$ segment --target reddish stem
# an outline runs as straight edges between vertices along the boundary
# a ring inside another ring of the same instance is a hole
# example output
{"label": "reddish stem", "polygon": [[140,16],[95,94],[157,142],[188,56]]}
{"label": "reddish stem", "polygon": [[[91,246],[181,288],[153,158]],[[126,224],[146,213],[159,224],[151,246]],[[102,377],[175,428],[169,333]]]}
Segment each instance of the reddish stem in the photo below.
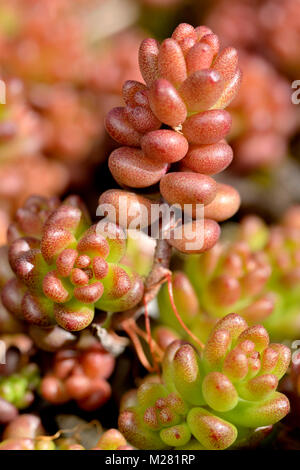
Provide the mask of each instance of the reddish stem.
{"label": "reddish stem", "polygon": [[173,289],[171,275],[167,273],[166,278],[168,285],[168,291],[172,309],[177,319],[181,326],[185,331],[201,348],[202,349],[205,347],[203,343],[193,334],[185,324],[182,319],[179,313],[175,304],[173,293]]}
{"label": "reddish stem", "polygon": [[138,357],[141,363],[148,371],[148,372],[152,373],[156,371],[156,369],[152,366],[151,365],[146,357],[139,339],[137,335],[132,327],[130,323],[130,321],[126,321],[122,323],[123,328],[127,334],[130,338],[135,348]]}

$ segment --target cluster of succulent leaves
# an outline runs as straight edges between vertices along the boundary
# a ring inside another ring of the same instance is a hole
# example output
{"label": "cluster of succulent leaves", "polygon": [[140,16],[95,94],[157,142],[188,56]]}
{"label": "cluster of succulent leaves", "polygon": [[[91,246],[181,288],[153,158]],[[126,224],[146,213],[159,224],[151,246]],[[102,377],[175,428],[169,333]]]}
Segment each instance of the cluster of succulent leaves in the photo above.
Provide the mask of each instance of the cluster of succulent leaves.
{"label": "cluster of succulent leaves", "polygon": [[61,204],[55,199],[46,200],[38,197],[29,198],[22,209],[18,210],[15,223],[10,226],[8,235],[9,251],[9,260],[15,277],[9,280],[2,290],[2,300],[5,307],[19,318],[37,326],[46,327],[57,324],[70,331],[78,331],[88,326],[94,318],[95,308],[110,311],[118,311],[127,309],[139,302],[143,292],[142,280],[133,270],[119,262],[126,252],[126,240],[123,230],[116,226],[105,222],[92,225],[86,210],[79,198],[70,196]]}
{"label": "cluster of succulent leaves", "polygon": [[[33,414],[23,414],[12,420],[5,428],[3,434],[3,440],[0,444],[0,450],[85,450],[86,448],[82,443],[78,442],[78,433],[80,435],[79,429],[74,429],[74,436],[62,430],[57,433],[57,436],[47,436],[41,422],[40,418]],[[123,435],[116,429],[112,428],[104,432],[100,430],[92,439],[97,441],[91,450],[131,450],[133,449],[127,442]],[[97,427],[101,429],[101,425],[97,421]],[[64,437],[64,435],[69,435],[69,437]],[[79,424],[85,425],[84,422]]]}
{"label": "cluster of succulent leaves", "polygon": [[276,391],[278,380],[286,373],[290,360],[290,349],[280,344],[270,344],[267,331],[261,326],[248,327],[244,319],[236,314],[231,314],[220,320],[213,329],[202,353],[198,352],[191,344],[181,341],[173,341],[167,349],[163,361],[162,383],[143,383],[135,395],[131,395],[124,403],[119,419],[120,430],[134,446],[144,449],[162,449],[166,448],[187,449],[224,449],[238,443],[251,429],[274,424],[285,416],[289,411],[289,401],[284,395]]}
{"label": "cluster of succulent leaves", "polygon": [[[220,234],[219,222],[231,217],[239,207],[239,195],[232,187],[217,182],[211,177],[224,170],[232,161],[232,150],[224,139],[230,130],[231,118],[225,109],[237,93],[241,79],[236,49],[228,48],[219,53],[219,38],[208,28],[181,24],[161,45],[154,39],[143,40],[139,53],[139,65],[145,84],[133,80],[125,82],[123,89],[125,106],[113,109],[107,116],[106,129],[121,146],[113,151],[109,159],[109,168],[115,179],[126,190],[110,190],[101,195],[100,201],[118,206],[119,198],[123,194],[139,211],[143,203],[148,209],[158,202],[157,183],[162,197],[168,204],[191,205],[190,224],[196,224],[195,204],[204,204],[203,243],[200,256],[188,256],[184,262],[184,272],[173,273],[173,292],[179,315],[193,333],[205,342],[203,351],[186,341],[186,332],[177,321],[168,286],[163,286],[159,299],[161,324],[173,327],[176,334],[157,329],[156,335],[165,337],[161,376],[146,380],[138,389],[125,395],[119,418],[119,430],[110,429],[100,437],[95,449],[129,450],[133,446],[140,449],[225,449],[240,445],[256,433],[258,428],[269,429],[289,412],[289,400],[277,390],[278,382],[286,372],[290,361],[290,350],[286,346],[269,342],[268,330],[256,323],[265,322],[275,337],[278,331],[286,335],[289,328],[295,335],[293,319],[297,321],[296,304],[299,298],[300,217],[296,209],[287,215],[280,226],[269,229],[256,219],[249,219],[230,232],[228,239],[216,244]],[[93,225],[84,205],[77,196],[69,196],[62,203],[55,198],[30,197],[17,214],[8,231],[8,245],[0,254],[8,258],[12,272],[0,269],[1,296],[4,307],[20,321],[30,325],[28,332],[33,338],[34,328],[56,336],[57,331],[76,332],[91,326],[97,309],[107,312],[120,312],[138,306],[144,295],[143,277],[149,273],[149,257],[135,270],[137,250],[131,240],[127,252],[125,229],[105,219]],[[116,364],[111,354],[100,347],[80,350],[78,343],[55,353],[52,369],[42,378],[41,395],[51,403],[65,403],[73,398],[82,409],[90,411],[99,407],[109,398],[111,390],[107,380]],[[2,449],[85,449],[82,444],[66,439],[58,441],[45,435],[39,418],[24,414],[11,421],[3,433]],[[28,406],[34,389],[39,385],[38,369],[31,364],[0,381],[0,396],[20,409]],[[185,247],[186,240],[171,238],[168,244],[182,252],[190,252]],[[151,193],[151,198],[127,191],[127,187],[145,189]],[[3,317],[7,328],[13,324]]]}
{"label": "cluster of succulent leaves", "polygon": [[[269,227],[258,217],[248,216],[238,224],[228,226],[223,240],[206,253],[190,256],[185,260],[183,271],[173,272],[173,288],[175,303],[180,314],[188,326],[200,339],[205,340],[216,320],[231,312],[235,312],[243,316],[249,324],[263,323],[273,339],[280,340],[297,338],[299,334],[299,304],[300,300],[299,277],[299,250],[300,246],[299,207],[295,206],[288,211],[277,225]],[[163,324],[172,328],[181,335],[185,334],[174,316],[169,298],[167,286],[163,286],[159,295],[160,317]]]}

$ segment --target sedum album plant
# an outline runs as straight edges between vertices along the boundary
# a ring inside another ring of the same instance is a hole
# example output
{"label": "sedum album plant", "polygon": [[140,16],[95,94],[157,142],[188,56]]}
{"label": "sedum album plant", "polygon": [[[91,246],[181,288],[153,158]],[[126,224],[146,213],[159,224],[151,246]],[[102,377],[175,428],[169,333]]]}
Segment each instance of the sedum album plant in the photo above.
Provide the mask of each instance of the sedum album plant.
{"label": "sedum album plant", "polygon": [[17,417],[8,424],[5,428],[2,437],[2,441],[0,444],[0,450],[55,450],[55,444],[50,436],[44,436],[45,432],[42,425],[40,418],[32,414],[24,414]]}
{"label": "sedum album plant", "polygon": [[46,328],[57,324],[69,331],[78,331],[88,326],[94,318],[95,308],[111,311],[118,311],[127,309],[139,302],[143,293],[143,286],[141,278],[128,267],[119,263],[126,250],[126,240],[121,229],[109,223],[92,225],[85,207],[79,198],[70,196],[62,204],[55,198],[47,200],[39,197],[29,198],[23,208],[17,211],[16,222],[11,225],[8,232],[9,260],[15,276],[7,282],[2,291],[2,300],[5,307],[20,319],[37,326]]}
{"label": "sedum album plant", "polygon": [[[123,435],[116,429],[113,428],[103,432],[100,423],[96,421],[89,423],[83,422],[71,429],[57,431],[53,436],[47,436],[41,422],[40,418],[34,415],[28,413],[14,419],[5,427],[0,445],[0,450],[86,450],[87,447],[90,450],[135,450],[127,442]],[[97,429],[97,433],[92,433],[90,439],[84,438],[81,433],[88,428],[92,428],[92,423]],[[90,441],[96,441],[93,447],[87,446]],[[69,438],[63,436],[72,434]],[[83,443],[80,442],[83,437]]]}
{"label": "sedum album plant", "polygon": [[219,450],[228,448],[251,434],[256,428],[275,424],[289,412],[289,401],[284,395],[276,391],[279,379],[286,373],[290,360],[290,349],[280,344],[270,344],[267,331],[260,325],[249,327],[243,318],[235,314],[230,314],[216,324],[202,352],[197,351],[191,344],[180,341],[173,341],[164,354],[162,380],[157,383],[146,383],[140,386],[135,395],[128,396],[128,405],[125,399],[119,419],[120,430],[133,445],[141,449],[199,449]]}
{"label": "sedum album plant", "polygon": [[[212,326],[217,319],[233,311],[241,315],[250,324],[262,322],[267,329],[272,339],[280,341],[299,337],[299,269],[300,209],[296,205],[286,212],[279,224],[269,227],[258,217],[248,216],[229,230],[228,236],[207,252],[198,256],[191,256],[186,259],[183,271],[174,272],[172,277],[174,299],[178,312],[186,324],[198,338],[205,340]],[[185,333],[172,313],[173,307],[170,300],[167,286],[163,286],[159,295],[160,317],[162,323],[185,337]]]}

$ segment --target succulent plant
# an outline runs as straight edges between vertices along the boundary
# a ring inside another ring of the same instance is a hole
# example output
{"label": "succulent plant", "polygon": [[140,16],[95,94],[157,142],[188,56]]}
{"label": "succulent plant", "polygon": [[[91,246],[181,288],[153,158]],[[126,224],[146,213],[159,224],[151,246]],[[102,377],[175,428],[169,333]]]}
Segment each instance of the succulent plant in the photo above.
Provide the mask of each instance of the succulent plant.
{"label": "succulent plant", "polygon": [[213,8],[205,19],[206,23],[216,31],[224,42],[239,48],[246,48],[250,50],[256,49],[260,51],[270,59],[283,71],[292,77],[298,79],[299,67],[299,59],[297,45],[300,33],[299,10],[299,2],[296,0],[232,0],[229,12],[226,0],[219,0],[213,4]]}
{"label": "succulent plant", "polygon": [[232,236],[249,244],[255,255],[256,254],[262,253],[266,258],[271,268],[271,274],[266,284],[267,290],[273,294],[274,301],[274,307],[270,315],[265,318],[263,323],[272,338],[277,341],[298,338],[300,330],[299,325],[299,304],[300,300],[299,295],[299,256],[300,224],[300,206],[296,205],[289,208],[283,215],[281,219],[278,223],[268,227],[262,219],[254,216],[250,216],[246,217],[240,226],[233,230]]}
{"label": "succulent plant", "polygon": [[111,311],[118,311],[128,309],[139,302],[143,293],[143,284],[141,278],[128,267],[118,263],[126,251],[126,241],[122,229],[107,222],[91,225],[86,209],[78,197],[70,196],[61,204],[55,198],[48,200],[38,197],[29,198],[22,209],[17,211],[16,222],[10,225],[8,235],[10,264],[15,275],[2,289],[2,300],[6,308],[19,318],[39,327],[50,327],[58,324],[68,331],[78,331],[88,326],[94,318],[95,308]]}
{"label": "succulent plant", "polygon": [[105,351],[101,345],[95,339],[95,343],[83,349],[62,349],[56,353],[53,360],[52,369],[43,377],[40,388],[43,398],[54,404],[62,404],[75,399],[80,408],[90,411],[97,409],[108,400],[111,394],[111,388],[106,379],[110,376],[114,368],[115,361],[112,355]]}
{"label": "succulent plant", "polygon": [[146,277],[150,272],[153,264],[153,260],[155,248],[155,241],[141,231],[135,231],[133,232],[127,231],[127,246],[126,253],[122,260],[121,259],[122,263],[129,266],[140,275]]}
{"label": "succulent plant", "polygon": [[[11,25],[8,32],[7,24],[2,24],[0,30],[1,40],[4,45],[1,58],[4,68],[8,70],[17,76],[21,76],[28,80],[52,82],[58,80],[79,82],[83,80],[87,69],[88,61],[85,32],[80,20],[76,14],[71,1],[44,0],[37,5],[33,0],[17,0],[8,5],[2,0],[0,5],[4,19],[9,16]],[[28,46],[27,53],[17,53],[23,43]],[[66,59],[70,61],[66,67]],[[53,35],[48,35],[50,30]],[[56,40],[52,41],[54,36]]]}
{"label": "succulent plant", "polygon": [[[189,204],[189,216],[196,217],[196,203],[204,205],[204,223],[202,247],[195,251],[206,251],[216,243],[220,232],[218,222],[226,219],[235,213],[240,203],[238,193],[231,187],[216,183],[211,176],[224,170],[232,161],[232,150],[224,140],[230,129],[231,123],[230,115],[225,110],[238,91],[241,79],[236,49],[228,48],[219,53],[219,39],[209,28],[202,26],[195,28],[187,24],[180,24],[173,33],[171,38],[166,39],[161,45],[154,39],[145,39],[140,46],[139,55],[139,66],[146,84],[131,80],[125,82],[123,88],[123,96],[126,106],[112,109],[106,117],[106,130],[117,142],[124,146],[113,151],[109,158],[109,168],[116,181],[123,186],[133,188],[147,188],[159,183],[161,196],[171,205],[178,204],[182,209]],[[185,248],[186,240],[171,236],[169,243],[181,251],[192,251]],[[171,165],[180,161],[180,171],[166,173]],[[192,227],[196,226],[196,221],[189,221]]]}
{"label": "succulent plant", "polygon": [[31,405],[34,399],[34,392],[39,385],[40,379],[38,365],[31,363],[21,369],[21,370],[6,377],[0,377],[0,397],[20,409],[24,409]]}
{"label": "succulent plant", "polygon": [[[111,428],[103,433],[98,441],[95,446],[88,450],[107,450],[105,451],[114,450],[119,450],[117,451],[126,450],[134,450],[134,448],[128,444],[126,440],[119,430]],[[87,450],[83,445],[78,443],[72,442],[72,439],[65,439],[60,443],[59,448],[62,450]]]}
{"label": "succulent plant", "polygon": [[[227,237],[206,253],[188,257],[185,262],[184,271],[173,273],[173,288],[175,304],[183,320],[189,328],[198,338],[205,340],[217,318],[221,317],[234,310],[252,325],[260,321],[266,327],[272,339],[278,341],[299,338],[299,271],[300,209],[296,205],[286,212],[279,224],[268,227],[262,219],[254,216],[247,216],[229,232]],[[172,328],[183,337],[187,337],[174,315],[168,292],[167,286],[163,286],[159,295],[160,317],[163,324]]]}
{"label": "succulent plant", "polygon": [[[200,255],[189,256],[185,261],[184,271],[174,271],[172,277],[172,281],[174,300],[178,311],[184,322],[198,338],[205,341],[215,321],[233,311],[237,312],[251,325],[265,320],[274,310],[276,298],[268,286],[268,282],[271,276],[271,264],[267,254],[262,251],[255,251],[249,240],[238,240],[234,239],[220,241],[209,251]],[[164,325],[171,327],[184,336],[185,334],[173,312],[167,285],[164,285],[159,293],[160,319]],[[257,223],[250,218],[240,222],[239,229],[241,233],[250,233],[252,222]],[[257,243],[267,238],[267,228],[263,225],[257,228],[256,239]],[[257,232],[261,229],[261,233]]]}
{"label": "succulent plant", "polygon": [[136,399],[131,395],[128,405],[124,403],[119,419],[119,428],[129,442],[139,449],[163,449],[167,448],[186,449],[207,449],[216,450],[225,449],[233,445],[257,428],[274,424],[283,418],[289,411],[289,402],[286,396],[276,391],[278,380],[286,373],[290,360],[290,349],[280,344],[269,344],[268,334],[264,327],[257,325],[249,327],[243,318],[235,314],[230,314],[218,322],[212,331],[203,351],[199,353],[191,344],[180,341],[175,341],[169,345],[164,357],[161,383],[145,383],[137,390]]}
{"label": "succulent plant", "polygon": [[270,58],[284,71],[289,75],[297,79],[300,71],[298,50],[296,45],[300,38],[300,6],[298,0],[286,0],[282,1],[276,0],[268,0],[261,6],[260,21],[263,37],[268,49]]}

